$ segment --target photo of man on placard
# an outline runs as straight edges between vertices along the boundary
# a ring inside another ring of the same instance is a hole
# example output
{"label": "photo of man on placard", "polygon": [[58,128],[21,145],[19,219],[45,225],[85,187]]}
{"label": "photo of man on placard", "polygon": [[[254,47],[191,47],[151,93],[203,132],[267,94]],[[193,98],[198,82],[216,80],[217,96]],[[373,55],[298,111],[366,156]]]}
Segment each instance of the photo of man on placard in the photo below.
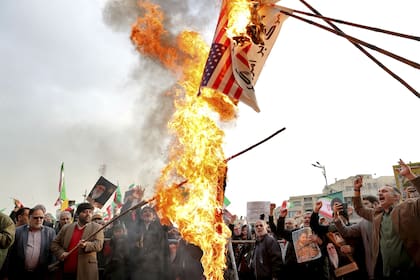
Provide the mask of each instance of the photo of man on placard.
{"label": "photo of man on placard", "polygon": [[109,181],[102,176],[101,176],[96,183],[90,192],[86,200],[97,208],[101,209],[105,204],[117,188],[114,184]]}

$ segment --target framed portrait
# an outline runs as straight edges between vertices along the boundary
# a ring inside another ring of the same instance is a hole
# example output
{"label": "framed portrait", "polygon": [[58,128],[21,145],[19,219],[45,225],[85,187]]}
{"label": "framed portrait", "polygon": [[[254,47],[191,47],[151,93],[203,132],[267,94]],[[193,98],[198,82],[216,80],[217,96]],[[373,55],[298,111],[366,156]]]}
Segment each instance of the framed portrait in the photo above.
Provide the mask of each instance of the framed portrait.
{"label": "framed portrait", "polygon": [[345,240],[339,232],[327,232],[327,236],[330,241],[326,246],[329,260],[330,264],[334,271],[335,277],[340,277],[344,275],[358,270],[358,267],[351,254],[345,254],[341,252],[340,247],[346,245]]}
{"label": "framed portrait", "polygon": [[297,261],[299,263],[301,263],[317,259],[321,257],[321,251],[317,243],[312,241],[311,237],[312,235],[312,231],[310,227],[305,227],[301,229],[292,232],[292,238],[295,250]]}
{"label": "framed portrait", "polygon": [[86,199],[90,203],[95,207],[101,209],[106,203],[117,188],[115,185],[102,176],[101,176],[93,187],[88,196]]}

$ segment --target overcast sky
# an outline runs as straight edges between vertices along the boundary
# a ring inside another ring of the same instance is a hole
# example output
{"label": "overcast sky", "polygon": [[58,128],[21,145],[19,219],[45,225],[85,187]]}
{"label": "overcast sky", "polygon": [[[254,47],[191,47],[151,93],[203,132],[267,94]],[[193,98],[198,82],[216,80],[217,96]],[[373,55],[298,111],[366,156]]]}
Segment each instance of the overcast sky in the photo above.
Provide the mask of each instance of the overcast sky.
{"label": "overcast sky", "polygon": [[[125,188],[133,182],[148,187],[148,196],[153,193],[152,186],[166,160],[166,124],[172,113],[172,100],[162,94],[176,82],[171,74],[156,63],[139,55],[129,40],[131,24],[139,14],[134,0],[120,1],[81,0],[71,1],[9,1],[0,1],[0,132],[0,170],[1,186],[0,207],[9,212],[13,206],[11,198],[18,198],[29,207],[41,202],[54,212],[60,165],[64,162],[68,197],[80,201],[84,192],[90,190],[100,175],[100,166],[106,165],[104,177]],[[257,113],[240,102],[237,119],[226,127],[225,154],[230,156],[267,137],[284,126],[286,130],[262,145],[230,161],[226,195],[232,203],[228,208],[235,214],[246,215],[246,201],[271,201],[279,204],[290,196],[306,194],[321,193],[325,181],[321,170],[310,165],[317,161],[326,166],[328,183],[361,173],[381,176],[392,175],[392,166],[401,158],[408,162],[420,162],[418,118],[420,100],[343,38],[290,17],[285,22],[256,86],[256,94],[261,112]],[[346,1],[327,0],[310,3],[326,16],[418,36],[418,1],[358,0]],[[218,0],[157,1],[167,13],[166,26],[173,34],[186,29],[201,32],[210,44],[219,11]],[[339,25],[346,33],[420,63],[420,46],[418,42]],[[415,88],[420,91],[420,70],[371,51],[381,61]],[[290,0],[277,3],[290,8],[308,11],[298,0]]]}

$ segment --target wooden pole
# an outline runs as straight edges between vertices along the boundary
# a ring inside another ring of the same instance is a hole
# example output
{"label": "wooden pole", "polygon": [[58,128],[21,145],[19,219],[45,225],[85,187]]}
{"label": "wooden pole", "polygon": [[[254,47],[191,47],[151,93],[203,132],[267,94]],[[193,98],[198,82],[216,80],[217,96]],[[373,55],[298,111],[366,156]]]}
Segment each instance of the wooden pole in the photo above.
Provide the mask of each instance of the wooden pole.
{"label": "wooden pole", "polygon": [[263,143],[267,141],[273,137],[286,129],[285,127],[284,127],[268,137],[255,144],[240,152],[231,156],[226,159],[225,158],[225,162],[227,162],[236,157],[250,150]]}
{"label": "wooden pole", "polygon": [[[418,36],[411,35],[397,32],[370,26],[360,24],[342,20],[329,17],[325,17],[318,12],[318,14],[315,9],[313,10],[314,14],[298,10],[287,8],[295,13],[301,14],[322,19],[328,23],[330,25],[329,21],[351,26],[368,30],[372,31],[386,34],[399,37],[413,40],[418,41],[420,41],[420,37]],[[337,31],[341,31],[337,26]],[[335,29],[332,24],[329,26],[333,27]]]}
{"label": "wooden pole", "polygon": [[381,53],[397,60],[404,63],[417,69],[420,69],[420,64],[403,57],[391,52],[364,41],[352,36],[348,35],[344,32],[329,28],[313,21],[304,18],[293,14],[283,10],[281,12],[289,16],[303,21],[333,33],[337,35],[345,38],[355,44],[362,45],[371,49],[377,51]]}
{"label": "wooden pole", "polygon": [[[373,61],[386,72],[392,76],[392,77],[398,81],[414,94],[416,96],[420,98],[420,96],[419,92],[412,87],[404,80],[392,71],[382,63],[366,50],[363,47],[356,43],[349,40],[350,42],[364,54]],[[320,12],[319,12],[304,0],[300,0],[304,5],[308,7],[311,11],[320,16],[322,16]],[[324,20],[337,31],[343,33],[340,28],[339,28],[328,20]]]}

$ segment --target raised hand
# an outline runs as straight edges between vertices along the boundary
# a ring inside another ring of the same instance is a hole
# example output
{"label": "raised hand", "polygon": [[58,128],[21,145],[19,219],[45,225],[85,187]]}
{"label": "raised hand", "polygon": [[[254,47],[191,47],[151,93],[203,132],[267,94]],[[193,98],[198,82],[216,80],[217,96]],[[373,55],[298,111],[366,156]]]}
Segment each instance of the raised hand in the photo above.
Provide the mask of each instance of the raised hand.
{"label": "raised hand", "polygon": [[276,204],[274,203],[270,203],[270,210],[274,210],[276,208]]}
{"label": "raised hand", "polygon": [[399,161],[400,168],[399,171],[399,175],[403,176],[409,180],[411,180],[415,178],[416,177],[413,173],[410,167],[401,159]]}
{"label": "raised hand", "polygon": [[276,204],[274,203],[270,203],[270,211],[269,215],[272,216],[274,215],[274,211],[276,207]]}
{"label": "raised hand", "polygon": [[321,202],[320,200],[316,202],[314,207],[314,211],[315,213],[319,213],[320,209],[321,209],[323,204],[322,205],[322,200]]}
{"label": "raised hand", "polygon": [[287,208],[281,208],[280,211],[280,217],[284,217],[283,218],[287,216],[288,211]]}
{"label": "raised hand", "polygon": [[361,187],[362,189],[363,183],[363,177],[361,176],[357,176],[355,180],[354,181],[354,190],[356,191],[360,191]]}

